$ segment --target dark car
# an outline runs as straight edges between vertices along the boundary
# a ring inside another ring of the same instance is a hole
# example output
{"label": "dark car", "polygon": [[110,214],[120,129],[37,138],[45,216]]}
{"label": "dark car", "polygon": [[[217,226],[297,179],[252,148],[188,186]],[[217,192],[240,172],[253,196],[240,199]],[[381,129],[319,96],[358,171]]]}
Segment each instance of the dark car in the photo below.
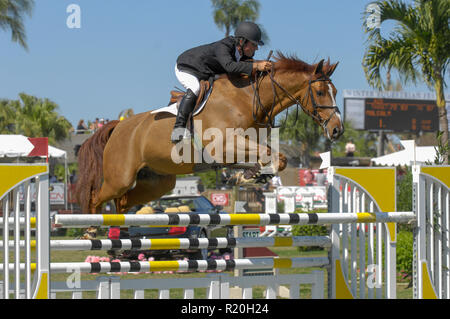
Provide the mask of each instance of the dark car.
{"label": "dark car", "polygon": [[[129,227],[128,232],[121,232],[120,238],[139,239],[174,238],[186,238],[190,239],[224,237],[232,237],[232,226],[206,226],[194,225],[185,227]],[[208,199],[203,196],[165,196],[157,200],[150,203],[155,214],[173,213],[179,211],[180,213],[211,214],[227,213],[220,210],[224,207],[218,206],[214,206]],[[159,250],[125,251],[121,253],[121,258],[128,259],[137,259],[138,254],[143,254],[147,257],[153,257],[158,260],[180,258],[186,257],[190,259],[196,259],[207,260],[209,251],[207,249],[197,250]],[[220,254],[231,252],[231,249],[221,249]],[[137,212],[129,212],[134,214]]]}

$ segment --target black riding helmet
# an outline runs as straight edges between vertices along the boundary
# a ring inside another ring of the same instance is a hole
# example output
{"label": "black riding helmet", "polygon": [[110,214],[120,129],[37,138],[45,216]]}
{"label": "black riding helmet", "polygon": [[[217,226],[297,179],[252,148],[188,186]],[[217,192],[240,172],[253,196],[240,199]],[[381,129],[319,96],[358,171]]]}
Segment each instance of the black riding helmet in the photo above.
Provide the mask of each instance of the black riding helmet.
{"label": "black riding helmet", "polygon": [[262,33],[258,25],[252,22],[243,22],[238,25],[238,26],[235,31],[235,37],[241,37],[256,43],[259,45],[264,45],[264,43],[261,39],[262,37]]}

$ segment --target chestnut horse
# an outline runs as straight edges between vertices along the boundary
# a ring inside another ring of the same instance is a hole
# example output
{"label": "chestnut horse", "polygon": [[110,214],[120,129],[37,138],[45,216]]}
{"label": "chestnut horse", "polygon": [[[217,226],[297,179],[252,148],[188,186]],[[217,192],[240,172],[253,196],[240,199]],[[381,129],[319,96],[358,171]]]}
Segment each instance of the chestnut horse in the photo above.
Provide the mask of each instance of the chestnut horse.
{"label": "chestnut horse", "polygon": [[[171,114],[145,112],[120,121],[112,121],[100,129],[82,145],[79,151],[79,178],[77,184],[76,196],[83,213],[98,213],[103,203],[114,199],[117,213],[126,212],[130,207],[157,199],[174,188],[177,174],[193,174],[195,164],[191,162],[176,163],[172,159],[172,150],[174,146],[169,139],[176,118]],[[324,131],[325,136],[332,141],[338,138],[344,131],[343,123],[335,101],[336,89],[330,79],[337,65],[322,61],[313,65],[308,64],[295,57],[288,57],[279,52],[271,71],[256,78],[223,76],[214,82],[214,88],[204,110],[194,117],[195,121],[201,120],[203,130],[210,128],[219,129],[226,137],[226,128],[260,128],[272,124],[276,115],[294,104],[300,105]],[[258,144],[256,147],[265,148],[270,155],[270,148]],[[203,147],[209,142],[202,138]],[[276,168],[283,170],[283,163]],[[224,165],[230,164],[224,157]],[[255,96],[258,104],[255,109]]]}

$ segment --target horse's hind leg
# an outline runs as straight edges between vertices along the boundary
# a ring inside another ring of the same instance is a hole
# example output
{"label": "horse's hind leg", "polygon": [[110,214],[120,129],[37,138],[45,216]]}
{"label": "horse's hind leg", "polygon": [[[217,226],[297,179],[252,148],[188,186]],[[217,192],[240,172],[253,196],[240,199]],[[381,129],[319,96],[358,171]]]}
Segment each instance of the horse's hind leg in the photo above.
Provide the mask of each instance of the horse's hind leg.
{"label": "horse's hind leg", "polygon": [[132,169],[125,170],[121,169],[117,169],[115,170],[109,170],[104,172],[104,180],[102,186],[100,190],[96,196],[94,201],[93,206],[98,210],[101,205],[106,202],[115,199],[122,197],[133,185],[135,183],[137,170],[133,171]]}
{"label": "horse's hind leg", "polygon": [[160,175],[152,174],[151,177],[143,179],[138,179],[135,187],[124,194],[119,200],[115,201],[117,213],[124,213],[130,208],[136,205],[148,203],[148,202],[159,198],[164,195],[175,187],[176,175]]}

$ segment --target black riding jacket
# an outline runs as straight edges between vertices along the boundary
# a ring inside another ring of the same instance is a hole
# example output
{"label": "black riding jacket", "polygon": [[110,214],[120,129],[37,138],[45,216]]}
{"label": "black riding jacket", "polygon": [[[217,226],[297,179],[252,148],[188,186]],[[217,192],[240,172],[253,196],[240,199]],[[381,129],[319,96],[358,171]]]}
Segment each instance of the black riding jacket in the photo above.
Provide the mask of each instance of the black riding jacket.
{"label": "black riding jacket", "polygon": [[210,44],[200,46],[187,50],[178,57],[177,62],[177,66],[179,70],[189,73],[195,76],[200,80],[206,80],[218,74],[231,73],[237,73],[251,75],[253,67],[252,64],[251,59],[245,56],[241,57],[240,61],[238,62],[235,55],[236,49],[235,38],[231,36]]}

